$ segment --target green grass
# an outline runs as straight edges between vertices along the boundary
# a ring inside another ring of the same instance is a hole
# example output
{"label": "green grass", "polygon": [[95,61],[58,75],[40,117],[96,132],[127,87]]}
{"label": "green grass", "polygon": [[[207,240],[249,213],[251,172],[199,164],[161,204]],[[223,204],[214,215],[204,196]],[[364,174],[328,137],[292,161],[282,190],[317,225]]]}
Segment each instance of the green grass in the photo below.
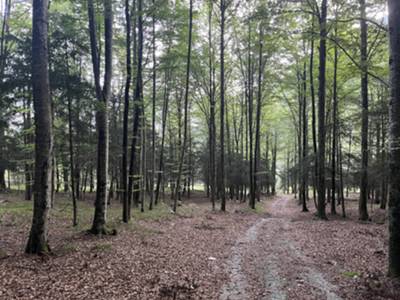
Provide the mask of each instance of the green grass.
{"label": "green grass", "polygon": [[360,277],[360,273],[355,271],[346,271],[341,274],[343,275],[350,278]]}
{"label": "green grass", "polygon": [[72,243],[67,243],[63,245],[62,245],[60,249],[56,250],[57,253],[61,255],[70,254],[68,253],[76,252],[78,249],[76,245]]}
{"label": "green grass", "polygon": [[[0,222],[7,215],[8,224],[13,226],[18,225],[31,220],[33,209],[33,201],[27,201],[23,200],[23,194],[3,194],[1,198],[8,201],[0,203]],[[139,208],[133,208],[131,214],[131,223],[142,220],[154,220],[169,219],[175,217],[168,205],[162,202],[152,208],[152,211],[148,210],[148,204],[146,201],[145,211],[141,213]],[[50,211],[50,218],[60,220],[68,224],[72,227],[72,219],[73,211],[72,202],[68,195],[62,194],[57,194],[55,201],[54,206]],[[90,228],[94,212],[94,207],[91,201],[78,201],[78,226],[72,228],[75,231],[83,231]],[[107,207],[107,223],[109,228],[114,229],[125,225],[122,221],[122,206],[116,199],[111,205]],[[178,208],[178,212],[187,215],[190,211],[184,206]]]}
{"label": "green grass", "polygon": [[93,250],[95,250],[101,252],[107,252],[112,250],[112,245],[109,243],[100,243],[95,245],[94,244]]}
{"label": "green grass", "polygon": [[248,212],[251,213],[262,214],[266,212],[264,211],[261,203],[257,202],[256,201],[255,209],[253,209],[248,206],[247,206],[241,210],[244,212]]}
{"label": "green grass", "polygon": [[2,203],[0,205],[0,217],[5,214],[10,214],[15,216],[19,216],[23,217],[31,215],[33,210],[33,203],[34,202],[21,200],[22,201],[13,201]]}

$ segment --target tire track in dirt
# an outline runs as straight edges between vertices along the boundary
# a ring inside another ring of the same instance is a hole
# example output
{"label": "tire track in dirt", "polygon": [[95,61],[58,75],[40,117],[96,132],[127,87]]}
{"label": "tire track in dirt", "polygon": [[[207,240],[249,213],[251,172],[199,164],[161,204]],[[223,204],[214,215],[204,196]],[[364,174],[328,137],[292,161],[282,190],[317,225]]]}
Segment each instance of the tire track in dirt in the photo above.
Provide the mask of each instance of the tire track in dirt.
{"label": "tire track in dirt", "polygon": [[[290,272],[303,280],[305,285],[323,297],[317,299],[338,300],[342,299],[336,293],[337,287],[326,280],[321,272],[312,267],[313,263],[311,259],[307,257],[297,249],[295,242],[286,236],[288,231],[292,230],[290,222],[291,211],[287,208],[291,199],[288,195],[275,198],[268,210],[272,217],[258,219],[235,244],[232,249],[232,253],[227,263],[227,268],[230,275],[229,282],[225,284],[220,295],[220,300],[243,300],[248,299],[283,300],[288,299],[287,291],[289,287],[294,289],[292,280],[288,280],[289,275],[284,273],[284,265],[290,264]],[[261,293],[253,294],[255,282],[249,279],[249,269],[253,276],[258,277],[256,281],[261,285]]]}
{"label": "tire track in dirt", "polygon": [[246,276],[242,269],[242,259],[244,247],[245,247],[254,242],[257,238],[259,228],[268,220],[262,219],[258,221],[247,230],[244,236],[237,240],[236,244],[232,249],[232,254],[228,262],[228,268],[230,272],[230,279],[229,283],[224,286],[220,299],[223,300],[241,300],[250,299],[246,295],[246,290],[249,286]]}

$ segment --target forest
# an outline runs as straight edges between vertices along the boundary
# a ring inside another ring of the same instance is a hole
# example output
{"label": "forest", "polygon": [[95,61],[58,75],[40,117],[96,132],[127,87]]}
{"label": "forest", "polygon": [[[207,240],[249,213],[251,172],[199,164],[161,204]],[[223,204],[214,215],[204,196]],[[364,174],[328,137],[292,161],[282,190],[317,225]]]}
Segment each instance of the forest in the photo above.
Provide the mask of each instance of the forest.
{"label": "forest", "polygon": [[400,0],[0,0],[0,299],[218,299],[222,300],[269,299],[400,299],[400,145],[400,50]]}

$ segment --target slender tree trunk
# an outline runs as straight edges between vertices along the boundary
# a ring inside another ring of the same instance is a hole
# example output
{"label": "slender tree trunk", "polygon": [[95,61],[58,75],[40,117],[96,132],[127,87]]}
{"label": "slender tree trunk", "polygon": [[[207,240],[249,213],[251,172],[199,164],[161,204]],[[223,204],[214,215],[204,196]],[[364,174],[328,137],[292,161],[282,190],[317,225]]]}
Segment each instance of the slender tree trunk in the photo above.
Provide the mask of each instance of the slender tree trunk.
{"label": "slender tree trunk", "polygon": [[[136,81],[134,99],[134,110],[133,133],[132,141],[131,146],[131,154],[129,170],[128,191],[128,200],[130,203],[134,185],[135,187],[135,205],[137,205],[139,199],[138,198],[140,194],[137,190],[140,190],[139,181],[136,172],[138,172],[140,168],[136,165],[137,161],[137,156],[138,152],[137,145],[140,140],[140,134],[139,130],[142,105],[141,101],[143,85],[142,69],[143,67],[143,13],[142,4],[143,6],[143,0],[138,0],[137,18],[138,36],[138,49],[136,67],[137,67],[136,74]],[[134,35],[134,41],[136,44],[136,38]],[[136,26],[134,26],[134,33],[136,30]]]}
{"label": "slender tree trunk", "polygon": [[[337,110],[338,106],[337,85],[337,79],[338,57],[338,49],[335,43],[334,50],[334,64],[333,87],[333,99],[332,122],[333,126],[332,139],[332,146],[331,167],[332,171],[331,175],[332,179],[331,184],[331,193],[332,191],[331,200],[331,214],[336,215],[336,197],[335,199],[336,193],[336,156],[337,148],[336,150],[337,128]],[[337,37],[337,30],[335,27],[335,37]]]}
{"label": "slender tree trunk", "polygon": [[224,115],[225,111],[225,22],[226,0],[221,0],[220,3],[221,18],[220,29],[220,66],[221,70],[220,75],[220,166],[221,190],[221,211],[226,211],[225,186],[225,164],[224,129],[224,125],[225,119]]}
{"label": "slender tree trunk", "polygon": [[122,214],[123,222],[127,223],[130,219],[130,203],[128,195],[128,130],[129,108],[129,103],[130,89],[132,77],[131,50],[131,20],[129,0],[125,0],[125,9],[126,31],[126,79],[124,95],[123,129],[122,152],[121,184],[123,199],[122,198],[123,206],[123,210]]}
{"label": "slender tree trunk", "polygon": [[272,156],[272,195],[276,195],[276,184],[277,166],[277,149],[278,139],[277,134],[275,131],[274,138],[274,144]]}
{"label": "slender tree trunk", "polygon": [[[376,124],[376,132],[377,130],[376,137],[376,159],[378,167],[378,168],[380,174],[381,166],[383,163],[381,151],[381,123],[379,119],[378,120]],[[380,183],[378,179],[374,179],[375,183],[374,185],[376,189],[375,195],[375,199],[374,199],[376,204],[380,204],[382,202],[381,199],[381,188]]]}
{"label": "slender tree trunk", "polygon": [[[70,168],[70,172],[71,174],[75,174],[74,165],[74,150],[73,139],[72,116],[72,101],[70,93],[69,81],[69,77],[66,81],[67,92],[68,114],[68,121],[69,143],[69,150]],[[75,176],[71,176],[72,203],[73,205],[73,226],[77,226],[78,225],[77,216],[77,205],[75,180]],[[68,52],[66,52],[66,56],[65,60],[67,69],[67,75],[69,75],[69,73]]]}
{"label": "slender tree trunk", "polygon": [[[388,183],[386,171],[385,171],[382,177],[381,188],[382,193],[382,197],[380,207],[382,209],[386,209],[387,201],[388,187],[387,183]],[[382,125],[381,123],[382,129],[382,146],[381,144],[382,150],[382,157],[383,169],[387,171],[387,164],[386,145],[386,136],[385,123],[383,117],[382,118]]]}
{"label": "slender tree trunk", "polygon": [[326,17],[327,19],[327,0],[322,0],[320,20],[320,36],[319,59],[319,87],[318,94],[319,98],[318,109],[318,140],[319,144],[318,155],[318,215],[319,219],[326,219],[325,204],[325,138],[326,134],[325,129],[325,114],[326,82],[326,48],[327,26]]}
{"label": "slender tree trunk", "polygon": [[360,18],[361,34],[361,66],[362,70],[361,77],[361,85],[362,107],[361,149],[361,177],[360,188],[359,211],[359,220],[368,220],[369,218],[367,209],[368,193],[368,121],[368,60],[367,45],[368,41],[367,39],[368,35],[367,31],[368,29],[366,19],[366,5],[365,0],[360,0],[361,20]]}
{"label": "slender tree trunk", "polygon": [[164,165],[164,156],[165,134],[165,130],[167,121],[168,113],[169,96],[168,85],[169,79],[167,73],[168,72],[166,69],[165,73],[164,94],[164,98],[162,114],[162,123],[161,142],[158,173],[157,176],[156,190],[155,195],[155,204],[157,205],[159,198],[159,193],[160,189],[161,181],[163,177]]}
{"label": "slender tree trunk", "polygon": [[141,189],[140,198],[140,207],[142,214],[144,211],[144,204],[146,192],[147,175],[146,172],[147,167],[146,164],[146,126],[143,102],[140,103],[142,103],[142,107],[141,112],[142,110],[141,119],[141,147],[140,152],[141,156],[140,161],[140,167],[142,179],[140,182],[140,191]]}
{"label": "slender tree trunk", "polygon": [[302,105],[303,100],[302,91],[302,82],[301,71],[297,65],[297,87],[298,109],[298,122],[296,127],[297,135],[297,172],[297,182],[299,190],[298,204],[301,205],[303,202],[302,195],[303,197],[303,187],[302,183],[303,175],[303,165],[302,142],[302,111],[303,103]]}
{"label": "slender tree trunk", "polygon": [[390,53],[390,73],[391,87],[390,91],[389,130],[389,206],[388,210],[389,222],[389,268],[388,272],[390,276],[400,278],[400,143],[399,145],[400,137],[400,2],[396,0],[388,0],[389,16]]}
{"label": "slender tree trunk", "polygon": [[[5,0],[5,4],[3,13],[3,17],[1,30],[0,49],[0,82],[3,82],[4,74],[7,63],[8,49],[7,45],[9,39],[5,37],[9,34],[9,20],[11,12],[11,0]],[[4,144],[4,136],[5,132],[6,122],[0,122],[0,161],[5,158],[2,157],[4,149],[3,150]],[[4,190],[6,189],[5,172],[6,170],[2,163],[0,165],[0,191]],[[0,98],[3,96],[0,90]]]}
{"label": "slender tree trunk", "polygon": [[[312,134],[313,146],[314,162],[313,185],[313,197],[315,203],[316,201],[316,193],[318,174],[318,159],[317,144],[316,121],[316,111],[315,98],[314,75],[314,45],[315,41],[312,35],[311,42],[311,47],[309,68],[310,90],[311,97],[312,115]],[[314,32],[314,15],[312,18],[312,32]]]}
{"label": "slender tree trunk", "polygon": [[209,178],[211,190],[211,196],[212,210],[215,210],[216,186],[216,136],[215,113],[215,91],[214,68],[214,64],[213,60],[214,56],[212,41],[212,18],[213,4],[213,0],[209,0],[208,21],[209,28],[208,26],[209,60],[209,91],[210,113],[210,167]]}
{"label": "slender tree trunk", "polygon": [[307,66],[305,61],[304,64],[302,80],[303,88],[302,99],[303,97],[302,106],[302,144],[302,198],[302,211],[307,213],[308,209],[307,206],[308,184],[308,174],[309,176],[308,169],[308,143],[307,134],[308,130],[307,107]]}
{"label": "slender tree trunk", "polygon": [[345,218],[346,216],[345,203],[344,192],[343,173],[343,160],[342,149],[341,136],[340,132],[338,136],[339,142],[339,163],[340,181],[340,185],[341,185],[340,189],[341,193],[340,193],[342,209],[342,217]]}
{"label": "slender tree trunk", "polygon": [[50,251],[48,243],[48,221],[51,197],[52,154],[53,150],[52,123],[52,114],[49,84],[48,61],[48,0],[33,0],[33,7],[32,36],[32,78],[33,94],[35,114],[35,168],[34,201],[33,215],[32,224],[28,241],[25,249],[26,253],[39,254],[45,253]]}
{"label": "slender tree trunk", "polygon": [[185,90],[184,107],[184,123],[183,142],[182,146],[180,150],[180,154],[179,167],[177,177],[175,196],[174,195],[173,211],[176,212],[177,202],[179,192],[180,194],[181,184],[181,179],[184,160],[185,154],[185,150],[187,142],[188,120],[188,115],[189,93],[189,85],[191,65],[191,60],[192,38],[193,16],[193,0],[190,0],[189,7],[189,26],[188,49],[187,55],[186,76]]}
{"label": "slender tree trunk", "polygon": [[248,94],[248,127],[249,151],[248,149],[249,157],[249,180],[250,188],[249,195],[250,193],[249,202],[249,206],[253,208],[253,203],[255,203],[254,178],[253,173],[254,173],[253,166],[253,148],[254,150],[253,143],[253,82],[253,78],[251,62],[251,50],[250,46],[251,40],[251,26],[249,20],[248,37]]}
{"label": "slender tree trunk", "polygon": [[156,131],[155,133],[156,98],[156,47],[155,24],[155,2],[156,1],[152,0],[153,7],[152,20],[152,58],[153,62],[152,75],[152,147],[151,156],[152,170],[150,180],[150,197],[149,210],[152,210],[154,199],[154,187],[155,167],[156,169],[155,162],[155,139]]}
{"label": "slender tree trunk", "polygon": [[112,26],[113,22],[112,5],[110,1],[104,0],[104,23],[105,53],[105,62],[104,85],[102,90],[100,83],[100,56],[98,50],[95,16],[93,0],[88,0],[89,29],[90,33],[90,40],[93,68],[95,83],[96,96],[98,103],[98,108],[96,112],[96,121],[98,138],[97,159],[97,181],[95,205],[95,212],[92,227],[90,232],[94,234],[107,234],[106,227],[107,190],[108,172],[108,142],[109,138],[108,127],[108,111],[107,107],[111,92],[112,62]]}
{"label": "slender tree trunk", "polygon": [[[258,82],[258,92],[257,99],[256,122],[255,151],[254,160],[254,173],[253,177],[254,187],[254,193],[258,195],[257,177],[258,168],[259,160],[260,152],[259,154],[260,146],[260,138],[261,106],[262,96],[263,64],[263,33],[260,24],[259,43],[259,59]],[[252,209],[255,209],[255,198],[252,197],[250,205]]]}

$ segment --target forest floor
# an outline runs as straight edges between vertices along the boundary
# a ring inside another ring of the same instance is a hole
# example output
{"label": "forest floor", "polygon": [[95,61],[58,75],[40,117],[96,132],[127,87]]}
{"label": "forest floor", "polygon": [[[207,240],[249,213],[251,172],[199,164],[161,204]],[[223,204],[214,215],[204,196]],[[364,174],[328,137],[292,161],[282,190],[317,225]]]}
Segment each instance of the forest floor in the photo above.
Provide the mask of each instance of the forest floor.
{"label": "forest floor", "polygon": [[[144,213],[134,210],[132,222],[127,225],[120,222],[121,205],[116,202],[109,209],[109,224],[118,230],[118,235],[99,238],[84,233],[89,228],[93,209],[90,199],[79,203],[79,227],[71,227],[71,208],[66,196],[58,198],[51,213],[49,236],[53,254],[39,257],[24,255],[23,251],[29,230],[32,203],[19,200],[21,195],[0,194],[0,299],[232,299],[391,299],[400,299],[400,284],[385,277],[387,266],[387,229],[384,212],[375,207],[371,213],[371,222],[361,222],[357,220],[356,201],[347,201],[347,218],[328,215],[329,221],[318,221],[312,212],[302,213],[293,196],[283,195],[261,201],[254,212],[248,209],[246,204],[228,200],[228,213],[210,212],[210,203],[197,192],[191,200],[184,200],[183,205],[178,208],[178,214],[172,214],[167,204],[161,204],[155,209]],[[314,211],[313,202],[309,201],[309,207]]]}

